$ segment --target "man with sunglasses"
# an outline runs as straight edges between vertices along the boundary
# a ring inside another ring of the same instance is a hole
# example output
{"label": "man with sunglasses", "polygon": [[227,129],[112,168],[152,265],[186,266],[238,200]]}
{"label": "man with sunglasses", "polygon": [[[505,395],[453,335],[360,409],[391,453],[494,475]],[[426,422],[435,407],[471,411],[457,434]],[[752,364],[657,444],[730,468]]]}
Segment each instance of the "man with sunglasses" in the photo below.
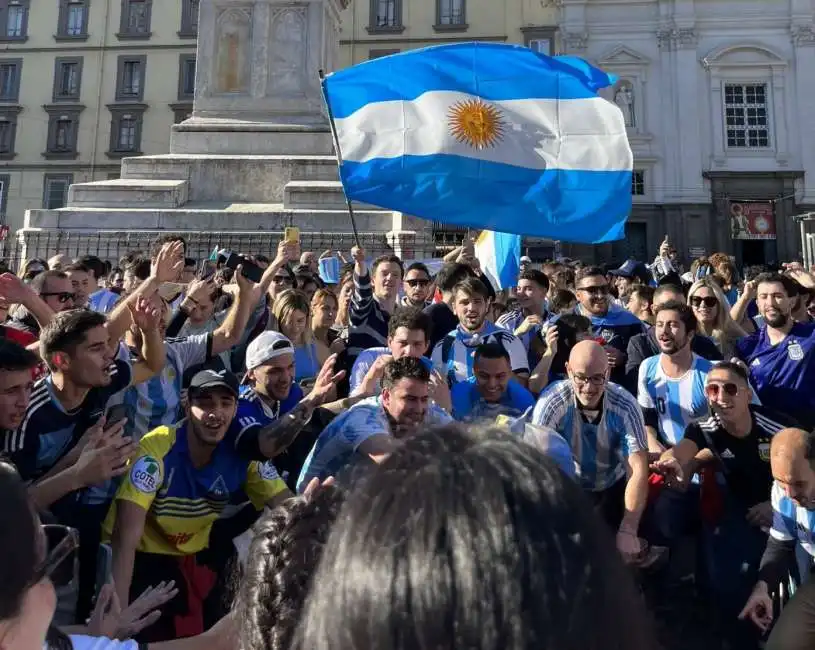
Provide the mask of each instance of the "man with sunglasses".
{"label": "man with sunglasses", "polygon": [[569,379],[552,384],[538,400],[531,417],[531,424],[554,430],[570,443],[581,485],[591,497],[598,512],[616,533],[617,547],[627,562],[634,563],[641,561],[645,555],[643,542],[639,537],[639,526],[648,498],[648,463],[647,440],[642,412],[635,398],[622,387],[608,381],[610,368],[606,350],[595,341],[581,341],[573,347],[566,368]]}
{"label": "man with sunglasses", "polygon": [[430,304],[431,295],[432,279],[429,271],[426,265],[420,262],[414,262],[407,268],[403,284],[403,289],[404,295],[401,302],[401,306],[406,307],[414,307],[423,308]]}
{"label": "man with sunglasses", "polygon": [[755,388],[762,403],[771,405],[809,427],[815,427],[815,323],[796,323],[792,317],[793,297],[796,291],[791,279],[782,274],[762,274],[756,278],[756,303],[764,324],[760,330],[738,341],[735,354],[749,367],[751,383]]}
{"label": "man with sunglasses", "polygon": [[[724,478],[726,486],[723,513],[715,524],[707,524],[703,529],[705,559],[717,602],[722,609],[723,620],[730,621],[728,634],[739,640],[746,631],[735,623],[735,619],[757,578],[759,564],[766,540],[766,529],[771,525],[772,515],[769,497],[773,480],[770,462],[770,447],[773,437],[784,428],[793,424],[790,419],[763,406],[752,403],[753,397],[746,371],[737,363],[723,362],[714,366],[707,375],[704,388],[711,415],[687,426],[683,438],[654,463],[654,469],[665,476],[668,483],[684,487],[704,462],[715,462]],[[755,643],[755,637],[747,630],[747,643]]]}
{"label": "man with sunglasses", "polygon": [[647,331],[644,324],[632,314],[623,308],[611,302],[610,287],[606,276],[601,268],[592,266],[582,268],[577,272],[575,282],[576,296],[579,302],[575,312],[590,318],[593,329],[603,340],[611,372],[610,379],[617,384],[626,385],[626,363],[628,342],[634,337]]}
{"label": "man with sunglasses", "polygon": [[[32,280],[28,286],[54,314],[75,308],[75,296],[71,281],[63,271],[44,271]],[[38,316],[36,311],[24,306],[24,308],[17,311],[7,325],[26,331],[39,339],[41,329],[48,321],[42,322],[38,320],[43,316]]]}

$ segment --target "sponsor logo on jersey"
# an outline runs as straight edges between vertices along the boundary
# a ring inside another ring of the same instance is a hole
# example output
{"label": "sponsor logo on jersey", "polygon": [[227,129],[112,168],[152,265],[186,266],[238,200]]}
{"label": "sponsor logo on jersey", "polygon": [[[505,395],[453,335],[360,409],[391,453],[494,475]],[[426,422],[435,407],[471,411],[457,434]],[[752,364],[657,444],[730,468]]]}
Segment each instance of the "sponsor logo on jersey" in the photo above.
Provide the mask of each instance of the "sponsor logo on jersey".
{"label": "sponsor logo on jersey", "polygon": [[156,493],[161,484],[162,475],[160,463],[154,458],[148,455],[140,457],[133,466],[130,475],[130,479],[133,486],[140,491],[147,494],[151,494]]}
{"label": "sponsor logo on jersey", "polygon": [[274,480],[280,477],[272,461],[267,461],[260,464],[259,467],[259,473],[262,478],[266,480]]}

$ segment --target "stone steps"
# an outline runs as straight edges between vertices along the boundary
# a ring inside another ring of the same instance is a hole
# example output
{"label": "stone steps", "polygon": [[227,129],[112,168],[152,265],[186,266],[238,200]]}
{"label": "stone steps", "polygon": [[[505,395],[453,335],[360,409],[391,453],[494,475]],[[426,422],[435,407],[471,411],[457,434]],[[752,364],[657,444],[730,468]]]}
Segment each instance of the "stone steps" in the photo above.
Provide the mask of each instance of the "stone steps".
{"label": "stone steps", "polygon": [[189,181],[191,187],[189,195],[189,201],[215,201],[278,203],[285,202],[285,185],[291,181],[317,181],[338,182],[338,170],[335,156],[319,155],[239,156],[167,154],[126,158],[122,162],[122,178],[129,180],[145,180],[156,179]]}
{"label": "stone steps", "polygon": [[[108,230],[117,230],[220,231],[279,231],[288,226],[298,226],[302,231],[349,232],[350,222],[347,210],[342,208],[320,209],[291,209],[280,203],[239,203],[193,202],[178,208],[164,208],[142,209],[107,207],[103,208],[69,207],[56,210],[27,210],[24,229],[64,230],[94,232]],[[386,232],[391,228],[392,212],[359,208],[354,211],[357,227],[360,232]]]}
{"label": "stone steps", "polygon": [[[286,184],[284,191],[284,204],[287,208],[298,209],[319,209],[336,208],[341,209],[346,207],[346,200],[340,180],[329,181],[307,180],[293,180]],[[371,210],[383,210],[380,207],[354,202],[354,209]]]}
{"label": "stone steps", "polygon": [[75,184],[70,186],[68,194],[68,205],[77,208],[99,208],[106,207],[114,209],[121,207],[134,208],[177,208],[187,203],[189,192],[189,183],[185,180],[147,180],[117,179]]}

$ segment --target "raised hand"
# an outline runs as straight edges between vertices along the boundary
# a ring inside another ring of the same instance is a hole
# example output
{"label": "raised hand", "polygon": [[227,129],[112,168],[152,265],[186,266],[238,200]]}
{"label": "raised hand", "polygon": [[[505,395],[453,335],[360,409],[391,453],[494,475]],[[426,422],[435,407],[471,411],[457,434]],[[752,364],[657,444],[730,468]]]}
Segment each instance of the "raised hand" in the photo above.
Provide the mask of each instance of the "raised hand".
{"label": "raised hand", "polygon": [[763,632],[767,631],[773,620],[773,601],[768,591],[767,585],[764,581],[759,581],[754,588],[745,606],[737,618],[744,620],[746,619],[751,621]]}
{"label": "raised hand", "polygon": [[151,276],[161,283],[172,282],[176,282],[180,277],[184,267],[184,244],[179,241],[166,243],[162,246],[151,266]]}
{"label": "raised hand", "polygon": [[10,304],[25,304],[30,297],[34,295],[32,289],[25,285],[22,280],[12,273],[3,273],[0,277],[0,300]]}
{"label": "raised hand", "polygon": [[449,413],[452,413],[452,406],[451,395],[448,383],[437,370],[433,369],[430,374],[429,391],[430,396],[437,405]]}
{"label": "raised hand", "polygon": [[77,481],[82,487],[101,484],[112,478],[122,475],[127,471],[129,461],[138,452],[138,445],[130,438],[123,435],[123,427],[127,420],[122,420],[101,431],[97,429],[94,436],[82,450],[73,468]]}
{"label": "raised hand", "polygon": [[151,331],[158,328],[161,318],[161,311],[155,307],[152,300],[140,296],[134,305],[130,305],[129,308],[134,325],[143,332]]}
{"label": "raised hand", "polygon": [[175,581],[163,581],[156,586],[148,588],[124,610],[120,613],[115,634],[115,638],[122,640],[129,639],[156,622],[161,616],[160,607],[171,600],[177,595],[179,590],[175,586]]}
{"label": "raised hand", "polygon": [[345,371],[334,372],[335,365],[337,360],[337,354],[333,354],[326,359],[318,374],[313,387],[309,394],[309,400],[318,405],[323,403],[328,400],[331,395],[335,394],[334,391],[336,385],[345,375]]}

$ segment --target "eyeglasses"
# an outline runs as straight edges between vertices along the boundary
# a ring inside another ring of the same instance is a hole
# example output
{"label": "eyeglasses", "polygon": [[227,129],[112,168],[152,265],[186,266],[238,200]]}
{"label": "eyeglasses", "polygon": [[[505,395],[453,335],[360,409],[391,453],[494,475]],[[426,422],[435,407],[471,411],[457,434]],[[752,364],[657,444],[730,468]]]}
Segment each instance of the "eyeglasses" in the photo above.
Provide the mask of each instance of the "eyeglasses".
{"label": "eyeglasses", "polygon": [[56,587],[63,587],[67,585],[73,580],[75,572],[76,554],[79,544],[79,535],[75,529],[60,525],[43,525],[42,529],[46,539],[46,553],[44,561],[39,565],[35,572],[32,584],[36,584],[48,577]]}
{"label": "eyeglasses", "polygon": [[607,294],[609,290],[608,285],[601,285],[603,286],[580,287],[577,288],[577,291],[584,291],[592,295],[603,296]]}
{"label": "eyeglasses", "polygon": [[703,297],[699,296],[694,296],[690,298],[690,302],[693,307],[699,307],[703,304],[705,307],[712,308],[718,305],[718,301],[715,297],[707,296]]}
{"label": "eyeglasses", "polygon": [[595,386],[601,386],[605,384],[606,380],[606,374],[600,374],[589,376],[581,374],[573,374],[572,377],[573,381],[578,385],[583,386],[589,383]]}
{"label": "eyeglasses", "polygon": [[405,281],[410,287],[418,287],[416,286],[422,287],[430,285],[430,280],[424,279],[410,279]]}
{"label": "eyeglasses", "polygon": [[737,384],[730,382],[716,383],[712,382],[705,385],[705,393],[710,398],[716,398],[723,394],[729,397],[734,397],[738,395],[741,390]]}
{"label": "eyeglasses", "polygon": [[40,297],[44,298],[52,296],[56,296],[59,302],[63,304],[69,301],[72,301],[76,299],[76,294],[68,292],[48,292],[40,294]]}

